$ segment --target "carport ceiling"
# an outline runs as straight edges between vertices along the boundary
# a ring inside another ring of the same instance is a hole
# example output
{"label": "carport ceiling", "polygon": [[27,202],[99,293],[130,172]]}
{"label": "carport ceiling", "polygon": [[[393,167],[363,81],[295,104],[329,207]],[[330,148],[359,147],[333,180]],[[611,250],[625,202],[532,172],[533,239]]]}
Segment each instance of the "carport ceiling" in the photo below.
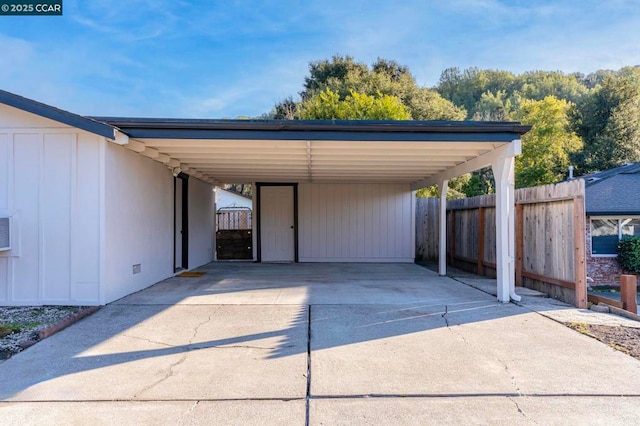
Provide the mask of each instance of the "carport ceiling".
{"label": "carport ceiling", "polygon": [[179,167],[215,183],[273,182],[373,182],[414,183],[485,154],[520,137],[530,128],[516,123],[460,122],[331,121],[212,120],[141,119],[96,117],[95,119],[117,127],[129,137],[130,148],[164,159],[170,158],[180,163]]}

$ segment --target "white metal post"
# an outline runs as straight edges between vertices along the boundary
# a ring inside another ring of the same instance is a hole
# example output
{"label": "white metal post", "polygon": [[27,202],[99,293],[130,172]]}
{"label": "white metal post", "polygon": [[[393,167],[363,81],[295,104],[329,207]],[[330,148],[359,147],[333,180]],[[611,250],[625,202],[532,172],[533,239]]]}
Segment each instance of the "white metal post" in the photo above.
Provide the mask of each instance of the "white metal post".
{"label": "white metal post", "polygon": [[497,290],[497,297],[500,302],[509,302],[509,283],[508,276],[509,270],[508,233],[509,229],[508,218],[509,214],[508,203],[508,177],[509,158],[502,158],[492,164],[496,186],[496,258]]}
{"label": "white metal post", "polygon": [[439,221],[439,275],[444,276],[446,275],[446,264],[447,236],[446,232],[447,228],[446,219],[446,198],[448,186],[448,180],[444,180],[439,183],[438,188],[440,201],[439,206],[439,214],[440,212]]}
{"label": "white metal post", "polygon": [[511,157],[511,164],[509,168],[508,185],[508,192],[509,214],[508,223],[509,227],[508,240],[508,247],[509,269],[508,273],[509,283],[509,294],[511,299],[515,301],[519,301],[522,299],[515,292],[515,157]]}
{"label": "white metal post", "polygon": [[515,157],[506,156],[495,161],[492,166],[496,184],[496,231],[497,297],[500,302],[509,302],[513,292],[510,284],[514,281],[514,277],[510,276],[514,274],[515,219],[514,216],[514,201],[513,199],[514,189],[513,179],[509,178],[513,176]]}

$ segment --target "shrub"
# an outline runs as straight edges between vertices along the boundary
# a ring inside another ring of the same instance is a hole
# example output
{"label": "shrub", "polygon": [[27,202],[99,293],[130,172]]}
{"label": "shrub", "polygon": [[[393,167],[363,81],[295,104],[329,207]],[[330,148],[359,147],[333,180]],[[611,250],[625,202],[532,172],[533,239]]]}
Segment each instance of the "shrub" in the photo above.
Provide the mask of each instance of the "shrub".
{"label": "shrub", "polygon": [[620,240],[617,249],[618,256],[617,257],[618,262],[623,269],[635,273],[640,273],[640,236],[634,236],[632,237],[626,237]]}

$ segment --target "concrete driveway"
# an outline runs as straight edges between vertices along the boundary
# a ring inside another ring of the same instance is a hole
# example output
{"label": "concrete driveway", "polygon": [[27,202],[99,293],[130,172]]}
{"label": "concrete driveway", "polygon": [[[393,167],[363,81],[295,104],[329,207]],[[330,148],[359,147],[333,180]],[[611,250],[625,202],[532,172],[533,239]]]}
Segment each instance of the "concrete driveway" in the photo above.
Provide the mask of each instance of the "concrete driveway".
{"label": "concrete driveway", "polygon": [[640,416],[640,362],[525,308],[511,304],[497,304],[494,297],[415,265],[291,264],[216,263],[201,269],[207,274],[198,278],[173,278],[107,306],[94,315],[41,342],[0,365],[0,422],[11,424],[286,424],[421,424],[444,423],[485,424],[635,424]]}

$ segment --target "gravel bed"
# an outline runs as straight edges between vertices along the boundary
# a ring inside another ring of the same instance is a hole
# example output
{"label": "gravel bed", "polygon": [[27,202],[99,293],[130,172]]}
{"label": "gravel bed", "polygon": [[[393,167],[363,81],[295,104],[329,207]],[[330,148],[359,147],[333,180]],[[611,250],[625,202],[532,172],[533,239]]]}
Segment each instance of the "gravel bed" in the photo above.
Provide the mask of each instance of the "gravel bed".
{"label": "gravel bed", "polygon": [[[36,307],[0,307],[0,326],[8,326],[19,330],[0,338],[0,360],[8,358],[24,349],[26,342],[38,340],[40,331],[50,326],[54,325],[80,311],[86,308],[78,306],[38,306]],[[0,327],[0,337],[3,334]]]}

